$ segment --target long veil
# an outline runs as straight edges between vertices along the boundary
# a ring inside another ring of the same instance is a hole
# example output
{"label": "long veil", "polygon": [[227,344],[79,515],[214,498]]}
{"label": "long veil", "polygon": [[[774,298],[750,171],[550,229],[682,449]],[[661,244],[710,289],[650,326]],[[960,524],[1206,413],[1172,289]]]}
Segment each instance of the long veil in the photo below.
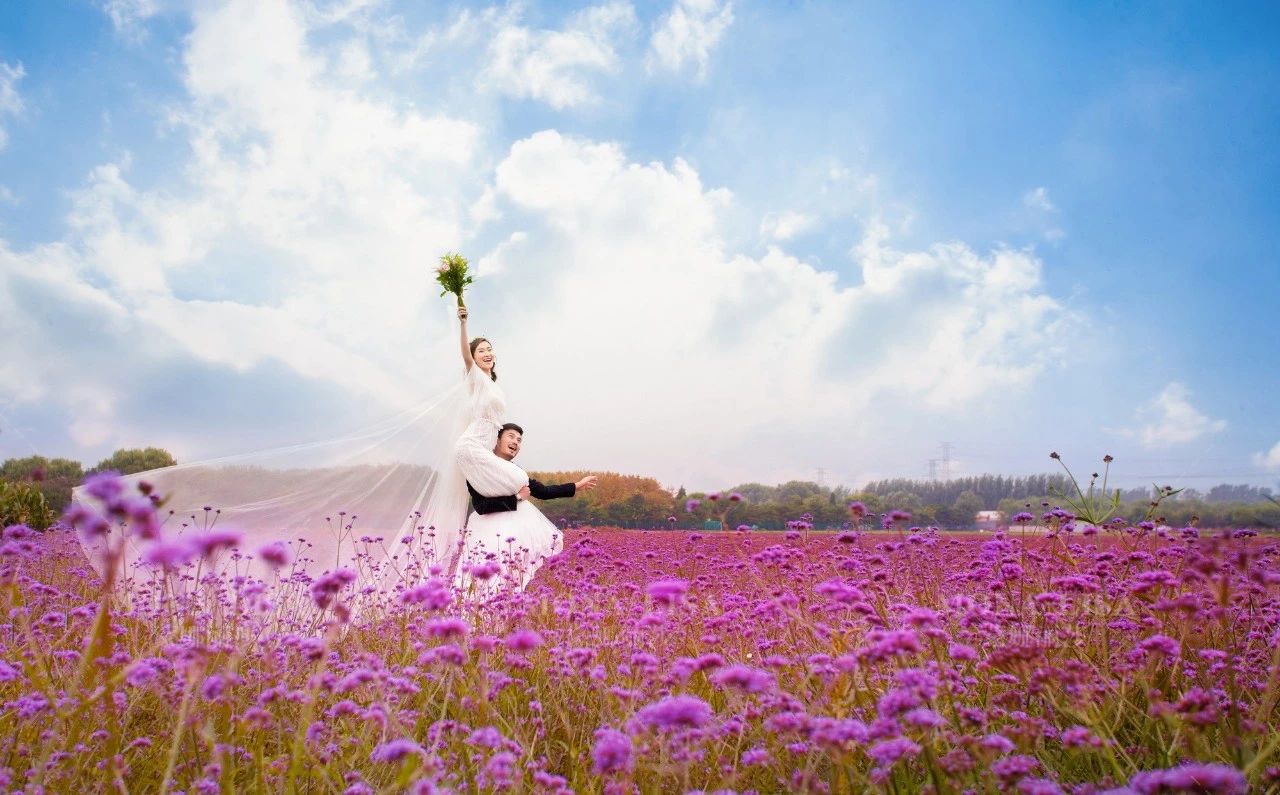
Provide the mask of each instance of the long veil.
{"label": "long veil", "polygon": [[[222,562],[234,561],[237,571],[265,574],[268,569],[262,549],[285,549],[293,570],[311,575],[347,568],[366,578],[378,577],[384,587],[391,578],[408,587],[431,570],[448,573],[454,564],[468,510],[468,491],[451,452],[466,422],[470,403],[461,377],[454,384],[385,419],[337,437],[155,469],[123,477],[126,491],[145,490],[160,500],[161,533],[170,543],[217,533],[237,539],[237,551]],[[134,576],[155,541],[124,522],[102,535],[81,534],[86,553],[101,576],[107,565],[119,566],[113,577]],[[91,488],[82,485],[72,493],[76,503],[91,502]],[[109,547],[121,551],[117,555],[104,554]]]}

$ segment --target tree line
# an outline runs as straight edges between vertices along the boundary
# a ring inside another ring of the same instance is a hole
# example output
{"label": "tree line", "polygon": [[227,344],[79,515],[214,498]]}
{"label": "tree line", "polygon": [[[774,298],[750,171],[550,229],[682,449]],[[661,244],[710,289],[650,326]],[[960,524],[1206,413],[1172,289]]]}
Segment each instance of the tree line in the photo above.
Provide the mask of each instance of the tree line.
{"label": "tree line", "polygon": [[[910,511],[912,524],[956,529],[973,528],[978,511],[1000,510],[1005,520],[1024,509],[1036,514],[1062,504],[1061,495],[1074,487],[1066,476],[1051,474],[1020,476],[985,475],[944,480],[885,479],[871,482],[857,490],[797,480],[775,485],[750,482],[717,492],[688,491],[682,486],[673,492],[654,478],[609,472],[572,471],[530,473],[546,483],[574,482],[589,473],[599,475],[598,488],[567,499],[542,502],[538,506],[551,519],[563,525],[587,524],[639,528],[701,529],[722,526],[779,530],[800,519],[818,528],[840,528],[852,520],[849,503],[862,503],[867,513],[863,526],[876,526],[880,515],[892,510]],[[0,527],[21,521],[43,529],[56,518],[71,499],[71,490],[92,472],[110,470],[128,474],[176,464],[174,457],[165,450],[153,447],[120,449],[88,470],[77,460],[37,456],[9,459],[0,464]],[[1157,517],[1174,526],[1280,528],[1280,509],[1269,489],[1245,485],[1220,484],[1203,492],[1189,489],[1161,503]],[[1153,495],[1150,489],[1123,490],[1121,515],[1135,522],[1143,517]]]}
{"label": "tree line", "polygon": [[922,480],[899,478],[871,481],[860,489],[861,493],[888,496],[897,493],[913,494],[924,504],[939,506],[954,504],[959,497],[969,491],[981,501],[980,510],[994,510],[1003,499],[1065,492],[1070,486],[1070,481],[1064,474],[1041,474],[1022,476],[987,475],[952,478],[944,480]]}
{"label": "tree line", "polygon": [[36,529],[46,529],[70,502],[73,488],[81,484],[87,476],[96,472],[113,470],[125,475],[177,464],[176,458],[158,447],[119,449],[87,471],[81,462],[65,458],[50,458],[39,455],[8,459],[0,463],[0,527],[23,522]]}

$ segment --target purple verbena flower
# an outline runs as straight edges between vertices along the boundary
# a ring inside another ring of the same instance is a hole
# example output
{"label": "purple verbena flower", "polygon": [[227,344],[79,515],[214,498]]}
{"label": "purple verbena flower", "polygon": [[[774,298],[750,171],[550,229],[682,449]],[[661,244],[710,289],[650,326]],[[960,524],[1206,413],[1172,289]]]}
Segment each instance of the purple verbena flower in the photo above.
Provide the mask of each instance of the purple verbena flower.
{"label": "purple verbena flower", "polygon": [[283,541],[275,541],[263,546],[259,548],[258,553],[259,557],[269,565],[275,568],[281,568],[287,565],[291,562],[292,556],[288,547]]}
{"label": "purple verbena flower", "polygon": [[441,579],[433,578],[426,582],[404,591],[399,598],[403,604],[420,604],[431,610],[438,610],[446,607],[452,602],[452,596],[447,585]]}
{"label": "purple verbena flower", "polygon": [[1154,795],[1158,793],[1185,793],[1199,795],[1245,795],[1248,790],[1247,779],[1238,769],[1222,764],[1188,763],[1167,770],[1145,771],[1134,775],[1129,784],[1131,789],[1143,795]]}
{"label": "purple verbena flower", "polygon": [[213,701],[219,698],[225,690],[227,682],[225,677],[220,674],[215,673],[207,677],[203,682],[201,686],[201,694],[204,699],[209,701]]}
{"label": "purple verbena flower", "polygon": [[593,733],[595,741],[591,753],[595,773],[602,776],[617,772],[629,772],[632,768],[632,742],[628,736],[614,729],[602,728]]}
{"label": "purple verbena flower", "polygon": [[686,695],[673,695],[647,705],[637,713],[638,720],[648,728],[665,729],[694,728],[701,727],[711,720],[713,713],[711,707],[704,701],[694,696]]}
{"label": "purple verbena flower", "polygon": [[530,629],[516,630],[505,638],[504,643],[508,649],[521,653],[530,651],[543,644],[543,638],[539,633]]}
{"label": "purple verbena flower", "polygon": [[94,497],[105,502],[118,498],[124,492],[124,483],[118,472],[111,470],[90,474],[84,481],[85,492]]}
{"label": "purple verbena flower", "polygon": [[179,538],[171,540],[164,539],[150,543],[143,552],[141,560],[148,565],[168,569],[180,568],[190,562],[196,556],[196,550],[184,539]]}
{"label": "purple verbena flower", "polygon": [[195,553],[206,559],[212,556],[221,549],[236,547],[242,541],[243,533],[236,530],[223,528],[211,530],[191,536],[189,541]]}
{"label": "purple verbena flower", "polygon": [[393,763],[398,762],[411,754],[422,753],[422,747],[417,743],[408,739],[396,739],[382,743],[375,747],[370,756],[371,761]]}
{"label": "purple verbena flower", "polygon": [[879,767],[889,767],[900,759],[918,754],[922,749],[920,745],[905,737],[899,737],[878,742],[867,749],[867,753]]}
{"label": "purple verbena flower", "polygon": [[688,582],[681,579],[665,579],[651,582],[646,586],[646,592],[657,604],[676,604],[688,592]]}
{"label": "purple verbena flower", "polygon": [[468,632],[469,628],[466,622],[458,618],[439,618],[428,622],[426,626],[427,633],[433,637],[446,638],[456,636],[464,635]]}
{"label": "purple verbena flower", "polygon": [[329,607],[335,595],[341,590],[355,581],[357,575],[352,569],[342,568],[322,575],[311,583],[310,590],[312,598],[316,605],[322,609]]}
{"label": "purple verbena flower", "polygon": [[735,664],[722,669],[711,676],[711,680],[716,684],[722,687],[739,689],[749,693],[760,693],[771,689],[774,683],[773,676],[765,671],[742,664]]}

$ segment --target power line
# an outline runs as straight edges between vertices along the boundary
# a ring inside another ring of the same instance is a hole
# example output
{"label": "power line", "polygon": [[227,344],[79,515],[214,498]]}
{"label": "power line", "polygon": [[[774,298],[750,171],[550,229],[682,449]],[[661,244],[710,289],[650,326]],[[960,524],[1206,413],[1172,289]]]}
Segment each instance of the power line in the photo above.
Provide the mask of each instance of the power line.
{"label": "power line", "polygon": [[940,445],[942,455],[941,460],[941,466],[942,476],[944,480],[949,480],[951,476],[951,456],[954,446],[949,442],[944,441]]}

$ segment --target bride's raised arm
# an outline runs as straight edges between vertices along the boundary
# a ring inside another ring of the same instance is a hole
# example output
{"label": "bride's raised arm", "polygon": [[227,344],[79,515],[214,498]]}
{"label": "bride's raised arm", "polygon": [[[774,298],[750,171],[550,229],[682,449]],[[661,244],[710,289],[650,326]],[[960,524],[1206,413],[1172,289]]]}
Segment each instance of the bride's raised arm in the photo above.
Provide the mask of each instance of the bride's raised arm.
{"label": "bride's raised arm", "polygon": [[466,371],[469,371],[474,364],[474,360],[471,353],[467,331],[467,322],[468,312],[465,306],[459,306],[457,314],[460,321],[460,329],[461,351]]}

